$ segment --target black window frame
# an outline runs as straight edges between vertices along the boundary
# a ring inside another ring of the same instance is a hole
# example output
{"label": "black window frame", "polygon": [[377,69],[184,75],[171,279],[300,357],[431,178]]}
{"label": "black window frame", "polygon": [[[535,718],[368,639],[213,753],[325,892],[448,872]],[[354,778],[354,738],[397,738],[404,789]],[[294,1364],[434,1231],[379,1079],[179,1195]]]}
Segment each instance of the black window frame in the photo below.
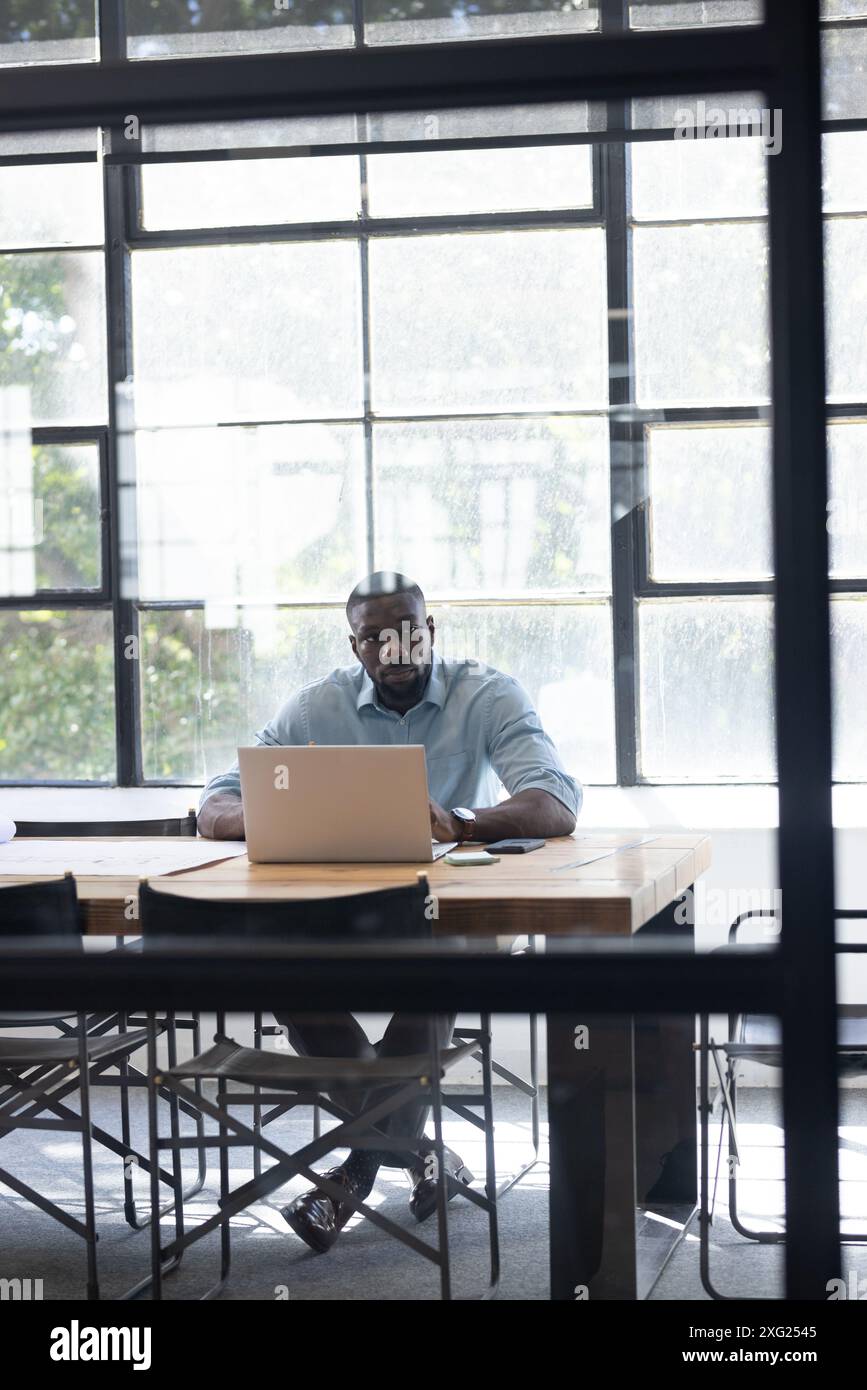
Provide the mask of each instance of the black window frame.
{"label": "black window frame", "polygon": [[[305,225],[275,224],[164,231],[147,230],[143,225],[141,171],[144,164],[206,161],[209,152],[148,155],[121,122],[103,127],[108,409],[108,425],[34,429],[34,443],[99,440],[101,468],[102,584],[100,591],[65,591],[0,597],[0,610],[112,608],[114,638],[116,779],[99,785],[142,787],[197,786],[189,780],[144,778],[140,662],[129,657],[139,650],[141,612],[203,610],[204,599],[150,600],[127,596],[136,590],[135,554],[122,549],[120,516],[122,492],[116,384],[132,377],[131,257],[135,250],[353,237],[360,247],[364,389],[363,413],[367,562],[373,569],[375,530],[372,436],[374,421],[417,420],[419,416],[373,416],[369,392],[368,244],[372,237],[455,230],[569,227],[602,227],[605,236],[609,319],[609,470],[611,513],[611,594],[545,596],[549,606],[607,603],[611,615],[616,776],[616,787],[690,784],[687,778],[646,778],[641,774],[638,606],[646,599],[773,597],[775,580],[660,582],[651,576],[647,430],[655,424],[769,423],[768,406],[640,407],[636,402],[629,163],[631,139],[616,138],[631,127],[631,99],[623,98],[605,102],[605,130],[580,134],[377,143],[369,130],[359,131],[359,143],[345,148],[361,159],[363,202],[359,220]],[[386,218],[368,216],[364,162],[371,150],[513,147],[590,144],[594,193],[590,207],[563,211]],[[146,71],[154,60],[127,60],[123,0],[102,0],[100,7],[101,62]],[[629,0],[599,0],[599,36],[641,38],[629,25]],[[96,152],[0,156],[0,165],[90,163],[99,160]],[[867,420],[867,401],[828,404],[828,419]],[[503,416],[532,419],[551,415],[602,418],[603,409],[562,411],[506,411]],[[832,596],[867,593],[867,575],[861,578],[829,580]],[[822,132],[867,131],[866,119],[823,120]],[[3,779],[0,786],[82,786],[81,780],[31,781]],[[822,29],[867,29],[865,19],[823,21]],[[347,56],[363,47],[362,0],[355,0],[357,48],[339,51]],[[673,128],[639,132],[641,141],[674,139]],[[279,609],[310,608],[311,599],[280,601]],[[497,597],[497,603],[527,604],[527,595]],[[484,606],[489,601],[478,595],[460,602]],[[250,152],[253,157],[280,155],[270,149]],[[576,41],[593,43],[594,34],[580,34]],[[661,31],[692,35],[707,30]],[[341,607],[313,600],[314,607]],[[753,778],[733,785],[755,785]],[[768,223],[767,214],[751,220]],[[476,39],[460,46],[476,48]]]}

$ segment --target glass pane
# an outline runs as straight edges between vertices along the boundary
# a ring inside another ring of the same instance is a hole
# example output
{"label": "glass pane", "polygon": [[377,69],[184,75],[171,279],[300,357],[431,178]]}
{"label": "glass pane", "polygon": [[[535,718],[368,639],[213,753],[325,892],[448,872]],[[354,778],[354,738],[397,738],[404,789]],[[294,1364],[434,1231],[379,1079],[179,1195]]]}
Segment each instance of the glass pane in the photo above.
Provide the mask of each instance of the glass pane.
{"label": "glass pane", "polygon": [[641,773],[647,780],[680,782],[769,781],[776,776],[773,734],[772,604],[760,599],[658,600],[639,602]]}
{"label": "glass pane", "polygon": [[773,568],[771,521],[771,441],[769,429],[758,425],[650,426],[647,435],[650,498],[651,574],[657,582],[734,581],[770,578]]}
{"label": "glass pane", "polygon": [[[476,420],[374,425],[374,486],[378,568],[424,574],[427,587],[440,593],[516,596],[527,591],[610,591],[609,496],[608,467],[609,445],[607,420],[558,417],[545,420]],[[408,526],[406,518],[424,518],[424,526]]]}
{"label": "glass pane", "polygon": [[357,217],[360,209],[359,160],[354,157],[260,159],[145,166],[142,171],[143,225],[150,229],[200,228],[347,220]]}
{"label": "glass pane", "polygon": [[[338,666],[353,664],[343,606],[332,609],[145,610],[141,614],[144,775],[148,779],[201,781],[233,763],[237,751],[294,691]],[[567,767],[588,781],[614,781],[613,681],[610,612],[607,604],[554,607],[454,608],[431,600],[429,607],[437,622],[438,644],[444,655],[476,656],[517,677],[530,693],[545,728],[556,743]],[[588,718],[576,719],[576,709],[588,711]]]}
{"label": "glass pane", "polygon": [[101,548],[99,454],[96,444],[30,446],[28,434],[5,436],[5,447],[0,444],[0,595],[31,595],[46,590],[98,589],[101,581]]}
{"label": "glass pane", "polygon": [[339,115],[273,119],[172,124],[141,126],[142,150],[148,153],[203,150],[288,147],[302,149],[310,145],[352,143],[358,139],[359,119],[352,112]]}
{"label": "glass pane", "polygon": [[136,418],[140,424],[210,423],[346,416],[360,413],[362,397],[359,322],[359,258],[357,244],[342,241],[224,246],[137,252],[132,262]]}
{"label": "glass pane", "polygon": [[140,593],[149,599],[290,599],[345,600],[365,566],[365,493],[362,427],[318,424],[253,428],[140,432],[136,440]]}
{"label": "glass pane", "polygon": [[867,112],[867,28],[844,25],[823,31],[824,111],[827,119],[847,119],[864,117]]}
{"label": "glass pane", "polygon": [[823,18],[829,19],[849,19],[867,17],[867,3],[863,0],[820,0],[820,13]]}
{"label": "glass pane", "polygon": [[353,45],[354,39],[352,0],[125,0],[128,37],[128,57],[135,59],[175,57],[230,56],[241,53],[305,50]]}
{"label": "glass pane", "polygon": [[713,25],[729,26],[762,23],[764,19],[764,0],[632,0],[629,7],[631,28],[680,28]]}
{"label": "glass pane", "polygon": [[0,156],[12,156],[36,154],[49,154],[83,152],[96,155],[99,149],[98,132],[84,128],[73,130],[39,131],[20,131],[0,133]]}
{"label": "glass pane", "polygon": [[865,450],[867,446],[867,421],[834,422],[829,429],[830,496],[828,525],[831,556],[830,572],[833,578],[867,576],[867,471],[865,467]]}
{"label": "glass pane", "polygon": [[446,151],[370,156],[367,161],[370,210],[373,216],[436,215],[591,206],[593,200],[591,147],[556,146],[547,148],[495,149],[476,151]]}
{"label": "glass pane", "polygon": [[561,0],[448,0],[364,0],[365,40],[368,44],[422,44],[486,38],[514,38],[547,34],[591,32],[598,28],[599,0],[573,0],[573,4],[563,4]]}
{"label": "glass pane", "polygon": [[551,103],[487,108],[452,108],[429,111],[401,111],[284,118],[142,126],[142,149],[149,153],[181,151],[263,148],[304,150],[311,146],[411,141],[428,141],[552,134],[586,133],[589,127],[589,110],[587,102]]}
{"label": "glass pane", "polygon": [[48,3],[44,0],[13,0],[0,8],[0,66],[94,61],[97,56],[96,31],[96,0],[64,0]]}
{"label": "glass pane", "polygon": [[826,225],[826,285],[829,377],[828,392],[832,400],[862,401],[867,399],[867,277],[863,269],[867,260],[867,217],[830,218]]}
{"label": "glass pane", "polygon": [[[771,433],[764,425],[725,425],[713,426],[653,426],[648,429],[648,459],[651,505],[651,574],[659,582],[767,580],[772,574],[771,493]],[[857,421],[831,422],[828,433],[830,486],[829,527],[832,578],[867,576],[867,470],[863,467],[867,442],[867,423]]]}
{"label": "glass pane", "polygon": [[103,241],[102,180],[99,165],[87,164],[0,167],[0,246],[8,248],[63,244],[72,245],[100,245]]}
{"label": "glass pane", "polygon": [[568,770],[588,783],[608,783],[616,781],[613,694],[613,642],[609,604],[474,606],[451,605],[428,599],[428,607],[437,624],[437,648],[446,657],[479,659],[517,679],[529,693],[546,732],[553,740]]}
{"label": "glass pane", "polygon": [[32,424],[104,423],[107,415],[107,392],[104,263],[101,252],[46,252],[31,254],[0,254],[0,387],[20,386],[29,392],[28,415]]}
{"label": "glass pane", "polygon": [[867,211],[867,133],[858,131],[834,133],[823,137],[823,177],[825,210],[829,213]]}
{"label": "glass pane", "polygon": [[766,401],[769,395],[768,256],[766,227],[762,224],[635,228],[632,237],[633,257],[637,398],[642,405],[736,404]]}
{"label": "glass pane", "polygon": [[767,211],[766,161],[761,140],[749,138],[683,139],[636,143],[630,147],[631,169],[632,217],[637,221],[655,221],[727,218],[764,215]]}
{"label": "glass pane", "polygon": [[[771,120],[770,113],[765,116],[767,98],[762,92],[734,93],[684,94],[635,98],[631,101],[631,126],[633,130],[674,130],[690,124],[698,127],[714,125],[716,129],[725,128],[736,134],[747,120],[752,124],[760,123]],[[716,124],[720,119],[719,111],[725,113],[727,125],[723,128]],[[706,119],[711,110],[717,113],[712,121]],[[721,137],[711,136],[711,144]]]}
{"label": "glass pane", "polygon": [[592,408],[607,404],[607,321],[604,232],[595,229],[530,231],[376,239],[370,245],[372,324],[372,393],[376,411],[385,413]]}
{"label": "glass pane", "polygon": [[840,781],[867,781],[867,726],[865,722],[863,693],[867,674],[867,596],[862,595],[844,599],[833,599],[831,605],[831,629],[833,660],[833,681],[834,779]]}
{"label": "glass pane", "polygon": [[[373,141],[406,141],[485,138],[551,134],[586,133],[590,128],[590,106],[587,102],[552,103],[473,108],[456,107],[431,111],[373,113],[359,120],[360,139],[366,136]],[[594,129],[604,129],[604,106],[596,102],[593,107]]]}
{"label": "glass pane", "polygon": [[87,610],[6,612],[0,612],[0,644],[4,653],[0,668],[0,707],[5,713],[0,733],[0,780],[113,780],[116,776],[112,612]]}
{"label": "glass pane", "polygon": [[292,693],[338,666],[354,663],[343,604],[335,608],[278,610],[272,607],[141,611],[140,617],[143,768],[145,780],[204,781],[232,765],[239,745],[249,742],[254,731],[266,723]]}

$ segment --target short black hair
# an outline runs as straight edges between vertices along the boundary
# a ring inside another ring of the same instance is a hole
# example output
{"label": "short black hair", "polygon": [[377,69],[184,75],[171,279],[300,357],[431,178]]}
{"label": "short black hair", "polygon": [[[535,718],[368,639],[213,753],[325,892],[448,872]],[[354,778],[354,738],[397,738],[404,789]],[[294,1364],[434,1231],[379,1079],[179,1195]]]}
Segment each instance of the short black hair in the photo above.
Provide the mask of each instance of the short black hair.
{"label": "short black hair", "polygon": [[425,604],[424,596],[419,584],[401,573],[392,571],[377,571],[362,579],[355,587],[347,600],[346,613],[351,626],[353,609],[361,603],[373,598],[407,594]]}

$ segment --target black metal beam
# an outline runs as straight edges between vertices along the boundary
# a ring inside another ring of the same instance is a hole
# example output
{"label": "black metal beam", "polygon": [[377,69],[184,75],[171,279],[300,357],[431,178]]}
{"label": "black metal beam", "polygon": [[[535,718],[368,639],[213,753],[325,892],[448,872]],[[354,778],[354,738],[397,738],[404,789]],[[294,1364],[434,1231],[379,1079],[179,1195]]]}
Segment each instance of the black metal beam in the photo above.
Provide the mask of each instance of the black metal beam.
{"label": "black metal beam", "polygon": [[834,839],[832,819],[832,722],[828,568],[825,349],[821,144],[821,74],[818,0],[766,0],[771,40],[780,75],[769,91],[772,105],[784,111],[785,133],[781,152],[768,160],[769,174],[774,427],[774,524],[776,588],[776,723],[779,783],[779,863],[783,908],[782,947],[785,969],[783,1098],[787,1216],[786,1265],[788,1299],[825,1299],[827,1280],[839,1276],[838,1097],[834,931]]}
{"label": "black metal beam", "polygon": [[[631,787],[638,781],[638,727],[637,723],[638,663],[635,623],[635,507],[641,496],[640,480],[636,476],[635,434],[630,420],[635,396],[630,270],[630,236],[628,210],[627,148],[624,142],[607,143],[600,151],[601,204],[605,215],[608,318],[610,490],[613,652],[617,784]],[[600,24],[602,35],[615,36],[628,32],[628,0],[600,0]],[[630,123],[631,103],[623,98],[606,103],[606,124],[611,129],[626,130]]]}
{"label": "black metal beam", "polygon": [[[333,222],[268,224],[161,230],[135,229],[130,240],[131,249],[155,249],[197,246],[322,241],[376,237],[395,237],[410,238],[440,233],[480,231],[540,230],[598,226],[601,220],[599,213],[591,208],[525,212],[428,215],[424,217],[384,218],[370,217],[365,210],[357,219]],[[359,162],[366,164],[366,156],[362,155]]]}
{"label": "black metal beam", "polygon": [[[127,245],[125,181],[129,172],[120,167],[103,167],[103,190],[105,214],[105,271],[108,383],[108,493],[103,505],[108,506],[110,545],[110,584],[114,613],[113,631],[114,641],[116,779],[120,786],[136,786],[141,778],[138,702],[138,674],[140,667],[135,646],[130,646],[130,640],[138,641],[137,614],[133,603],[123,594],[124,584],[121,527],[121,487],[120,482],[118,388],[130,375],[129,255]],[[125,5],[121,0],[99,0],[100,41],[103,58],[123,68],[126,50]],[[108,125],[106,135],[113,146],[124,138],[123,124],[120,118]]]}
{"label": "black metal beam", "polygon": [[772,55],[765,27],[741,29],[688,30],[618,36],[578,35],[531,39],[178,60],[151,60],[11,69],[4,71],[0,93],[0,130],[51,129],[64,126],[111,125],[134,113],[143,123],[369,111],[394,111],[577,100],[611,100],[643,95],[730,91],[734,77],[741,90],[764,90],[772,72]]}
{"label": "black metal beam", "polygon": [[703,957],[673,948],[637,950],[626,940],[622,950],[589,942],[539,955],[512,955],[450,948],[444,940],[436,949],[316,948],[279,949],[205,945],[160,951],[153,948],[131,957],[123,953],[35,952],[32,946],[0,953],[0,1010],[30,1008],[126,1009],[270,1009],[278,998],[282,1007],[321,1011],[345,1008],[376,1011],[441,1009],[551,1012],[581,1008],[609,1014],[646,1012],[650,1004],[654,1013],[726,1012],[733,1008],[778,1015],[782,993],[780,956],[763,947],[725,949]]}

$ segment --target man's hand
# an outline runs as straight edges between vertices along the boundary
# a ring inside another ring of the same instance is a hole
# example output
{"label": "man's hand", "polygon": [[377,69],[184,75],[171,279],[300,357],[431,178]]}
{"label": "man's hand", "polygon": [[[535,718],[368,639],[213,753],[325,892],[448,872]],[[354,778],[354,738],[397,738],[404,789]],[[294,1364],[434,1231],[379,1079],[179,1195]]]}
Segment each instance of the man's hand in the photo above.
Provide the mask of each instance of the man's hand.
{"label": "man's hand", "polygon": [[460,840],[461,836],[460,826],[455,818],[439,804],[431,798],[429,802],[432,838],[441,843],[450,842]]}
{"label": "man's hand", "polygon": [[199,833],[206,838],[216,839],[239,840],[245,839],[245,833],[242,802],[240,796],[225,792],[218,792],[208,797],[198,814],[197,822]]}

